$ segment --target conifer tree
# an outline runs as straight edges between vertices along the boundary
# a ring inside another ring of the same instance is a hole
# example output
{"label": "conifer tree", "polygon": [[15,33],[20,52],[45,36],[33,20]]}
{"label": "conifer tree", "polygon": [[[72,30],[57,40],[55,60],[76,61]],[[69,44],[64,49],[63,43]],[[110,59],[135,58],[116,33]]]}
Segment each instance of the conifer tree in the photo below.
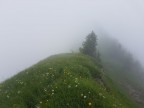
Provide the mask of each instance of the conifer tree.
{"label": "conifer tree", "polygon": [[96,50],[97,42],[97,38],[96,34],[92,31],[86,38],[86,40],[87,41],[83,42],[82,48],[80,48],[80,52],[84,54],[88,55],[92,57],[97,58],[97,48]]}

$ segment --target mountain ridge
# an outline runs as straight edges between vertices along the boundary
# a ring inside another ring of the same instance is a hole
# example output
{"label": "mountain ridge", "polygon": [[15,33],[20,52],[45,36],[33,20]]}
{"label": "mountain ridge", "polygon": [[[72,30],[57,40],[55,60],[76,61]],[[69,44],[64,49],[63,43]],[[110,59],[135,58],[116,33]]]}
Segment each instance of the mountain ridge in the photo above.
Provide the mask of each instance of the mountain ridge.
{"label": "mountain ridge", "polygon": [[136,105],[129,99],[120,92],[110,79],[103,74],[103,69],[99,66],[99,62],[96,61],[92,58],[86,55],[70,53],[71,54],[63,54],[55,55],[43,60],[31,67],[21,72],[15,76],[8,80],[0,84],[0,107],[3,108],[47,108],[45,107],[53,108],[57,107],[58,108],[89,108],[87,107],[93,108],[97,107],[102,108],[115,108],[119,107],[124,108],[135,108]]}

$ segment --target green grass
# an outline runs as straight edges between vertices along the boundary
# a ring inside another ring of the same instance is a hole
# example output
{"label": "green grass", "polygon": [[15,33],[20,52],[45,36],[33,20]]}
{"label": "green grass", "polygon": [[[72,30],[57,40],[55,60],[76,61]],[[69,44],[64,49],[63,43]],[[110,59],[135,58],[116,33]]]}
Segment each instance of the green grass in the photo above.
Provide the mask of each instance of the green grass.
{"label": "green grass", "polygon": [[105,76],[104,75],[98,63],[90,57],[79,54],[62,54],[58,55],[52,56],[25,70],[8,80],[0,84],[0,108],[136,108],[135,104],[120,92],[110,80],[110,79]]}

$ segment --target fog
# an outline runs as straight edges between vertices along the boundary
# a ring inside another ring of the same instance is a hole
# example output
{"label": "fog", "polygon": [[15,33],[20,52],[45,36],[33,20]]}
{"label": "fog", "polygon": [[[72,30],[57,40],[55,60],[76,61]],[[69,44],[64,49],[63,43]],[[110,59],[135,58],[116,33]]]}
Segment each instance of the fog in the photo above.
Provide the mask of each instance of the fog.
{"label": "fog", "polygon": [[144,64],[144,51],[143,44],[144,38],[144,0],[23,0],[25,1],[17,0],[1,0],[0,3],[0,81],[2,81],[22,70],[53,54],[69,52],[79,46],[84,39],[87,34],[93,30],[99,34],[105,31],[110,35],[117,39],[129,50]]}

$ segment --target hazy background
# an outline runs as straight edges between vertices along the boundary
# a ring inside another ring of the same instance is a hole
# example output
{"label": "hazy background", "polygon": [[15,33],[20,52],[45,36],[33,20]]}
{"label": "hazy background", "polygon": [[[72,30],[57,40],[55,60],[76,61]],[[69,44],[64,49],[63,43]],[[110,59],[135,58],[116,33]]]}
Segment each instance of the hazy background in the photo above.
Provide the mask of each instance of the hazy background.
{"label": "hazy background", "polygon": [[0,3],[0,82],[7,78],[28,67],[42,59],[53,54],[65,52],[70,52],[77,46],[79,46],[84,39],[87,34],[93,30],[100,35],[103,31],[116,38],[141,61],[142,64],[144,64],[144,6],[144,0],[22,0],[1,0]]}

